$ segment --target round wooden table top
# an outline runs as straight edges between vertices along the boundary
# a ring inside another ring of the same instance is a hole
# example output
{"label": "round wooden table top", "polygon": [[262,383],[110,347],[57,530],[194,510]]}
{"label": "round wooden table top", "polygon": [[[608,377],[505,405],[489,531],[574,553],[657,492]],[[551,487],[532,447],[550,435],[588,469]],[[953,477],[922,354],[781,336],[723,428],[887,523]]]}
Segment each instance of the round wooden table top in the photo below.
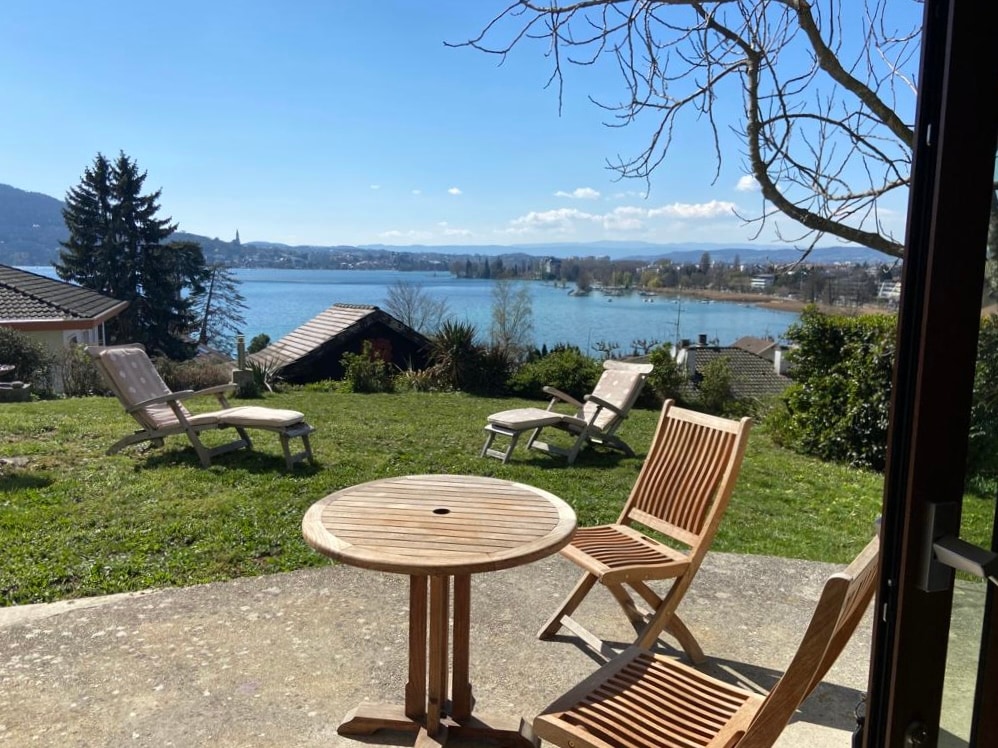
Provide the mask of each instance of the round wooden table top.
{"label": "round wooden table top", "polygon": [[321,499],[309,508],[302,522],[303,534],[309,545],[324,554],[358,567],[415,575],[467,574],[511,568],[550,555],[569,543],[576,525],[575,512],[563,500],[544,490],[511,481],[466,475],[414,475],[378,480],[346,488]]}

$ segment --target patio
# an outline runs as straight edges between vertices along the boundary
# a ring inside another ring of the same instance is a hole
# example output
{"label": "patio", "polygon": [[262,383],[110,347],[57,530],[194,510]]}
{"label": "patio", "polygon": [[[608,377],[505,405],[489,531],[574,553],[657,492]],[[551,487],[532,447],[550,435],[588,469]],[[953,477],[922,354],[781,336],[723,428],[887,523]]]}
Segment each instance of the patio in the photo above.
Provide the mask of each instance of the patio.
{"label": "patio", "polygon": [[[405,683],[407,578],[401,575],[386,575],[339,565],[192,587],[0,609],[0,744],[135,746],[299,746],[410,745],[413,736],[381,731],[363,742],[340,737],[335,730],[342,717],[361,700],[398,701]],[[567,637],[542,643],[535,632],[576,578],[576,568],[557,556],[522,567],[473,577],[471,676],[479,706],[489,711],[530,717],[597,665]],[[824,580],[838,566],[783,559],[710,553],[682,607],[710,659],[704,669],[716,676],[768,688],[788,661]],[[779,746],[847,746],[854,726],[852,711],[866,687],[870,613],[859,633],[780,741]],[[973,649],[980,618],[980,586],[958,585],[957,635],[951,634],[951,649]],[[606,590],[597,590],[578,613],[594,629],[623,641],[630,631]],[[944,715],[952,719],[968,710],[973,668],[962,666],[962,677],[948,682]]]}

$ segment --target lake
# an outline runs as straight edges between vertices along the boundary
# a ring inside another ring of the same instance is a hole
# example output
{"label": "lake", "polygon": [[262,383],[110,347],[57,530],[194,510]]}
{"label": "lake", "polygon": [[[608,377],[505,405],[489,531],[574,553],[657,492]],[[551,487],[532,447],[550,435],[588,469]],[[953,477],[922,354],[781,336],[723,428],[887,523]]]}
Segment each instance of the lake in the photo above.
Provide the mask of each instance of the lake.
{"label": "lake", "polygon": [[[701,333],[725,346],[746,335],[779,339],[799,315],[745,304],[698,301],[694,299],[665,296],[645,297],[637,293],[608,297],[595,290],[588,296],[569,296],[570,289],[534,281],[526,283],[531,292],[535,346],[570,343],[593,355],[598,341],[620,344],[622,354],[630,351],[634,339],[646,339],[674,342],[682,338],[696,340]],[[454,319],[474,324],[483,340],[489,333],[493,280],[459,279],[443,273],[378,270],[298,270],[254,268],[234,270],[247,304],[245,333],[247,342],[257,334],[266,333],[274,342],[335,303],[373,304],[384,308],[388,288],[400,281],[419,285],[426,294],[446,301]],[[24,268],[49,277],[57,277],[51,267]]]}

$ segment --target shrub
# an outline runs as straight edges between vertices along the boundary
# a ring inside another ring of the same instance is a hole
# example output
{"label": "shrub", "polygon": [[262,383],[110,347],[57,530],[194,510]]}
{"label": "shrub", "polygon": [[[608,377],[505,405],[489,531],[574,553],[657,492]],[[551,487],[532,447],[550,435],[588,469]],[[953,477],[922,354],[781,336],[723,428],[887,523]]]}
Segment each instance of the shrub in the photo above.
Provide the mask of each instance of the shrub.
{"label": "shrub", "polygon": [[359,393],[384,392],[390,392],[394,390],[392,365],[378,354],[369,340],[364,340],[361,353],[345,353],[340,360],[344,370],[344,376],[343,380],[347,391]]}
{"label": "shrub", "polygon": [[719,357],[709,360],[704,366],[697,386],[698,402],[706,412],[722,415],[734,412],[736,400],[733,394],[731,385],[732,374],[728,358]]}
{"label": "shrub", "polygon": [[184,390],[199,390],[231,382],[231,365],[203,358],[197,358],[181,362],[164,357],[156,357],[153,362],[167,386],[174,392]]}
{"label": "shrub", "polygon": [[111,393],[96,363],[91,356],[87,354],[83,346],[77,345],[70,345],[64,352],[61,362],[61,372],[63,392],[67,397],[81,397],[91,395],[110,395]]}
{"label": "shrub", "polygon": [[409,368],[402,370],[396,374],[394,383],[396,390],[403,391],[424,392],[441,391],[447,388],[440,371],[435,365],[421,370]]}
{"label": "shrub", "polygon": [[766,422],[780,442],[800,452],[856,466],[882,470],[885,462],[892,371],[895,355],[895,317],[887,315],[867,315],[855,317],[828,316],[810,307],[803,312],[800,320],[788,330],[787,337],[799,346],[792,351],[794,382],[783,395],[786,412],[775,411]]}
{"label": "shrub", "polygon": [[664,343],[651,351],[649,355],[649,361],[654,367],[647,377],[647,385],[662,401],[671,398],[681,403],[687,398],[686,384],[687,378],[685,367],[675,362],[670,343]]}
{"label": "shrub", "polygon": [[998,476],[998,316],[992,315],[981,320],[978,341],[978,353],[973,395],[968,453],[968,470],[970,474],[990,478]]}
{"label": "shrub", "polygon": [[8,381],[21,381],[30,383],[36,393],[44,395],[51,394],[54,362],[53,358],[43,345],[30,336],[20,331],[5,327],[0,327],[0,363],[13,365],[15,369],[4,377]]}
{"label": "shrub", "polygon": [[447,320],[441,326],[440,331],[431,338],[430,360],[439,373],[440,380],[448,390],[473,391],[476,383],[482,379],[480,371],[483,365],[483,348],[476,342],[477,330],[471,323]]}
{"label": "shrub", "polygon": [[260,351],[269,346],[271,339],[267,334],[261,333],[252,338],[247,348],[247,353],[252,354]]}
{"label": "shrub", "polygon": [[600,363],[580,351],[576,346],[566,346],[555,349],[549,353],[522,366],[510,379],[509,386],[513,393],[522,397],[542,399],[546,396],[542,388],[547,385],[554,387],[580,400],[593,389],[600,376],[602,369]]}

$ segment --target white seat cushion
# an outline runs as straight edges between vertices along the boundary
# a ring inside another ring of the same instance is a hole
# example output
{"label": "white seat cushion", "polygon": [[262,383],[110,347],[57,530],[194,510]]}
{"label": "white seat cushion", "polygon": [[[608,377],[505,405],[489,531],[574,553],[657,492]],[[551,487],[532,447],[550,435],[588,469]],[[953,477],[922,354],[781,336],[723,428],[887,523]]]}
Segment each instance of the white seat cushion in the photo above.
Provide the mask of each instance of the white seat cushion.
{"label": "white seat cushion", "polygon": [[514,431],[521,431],[554,424],[560,422],[564,416],[558,413],[538,408],[523,408],[504,411],[487,416],[490,424]]}
{"label": "white seat cushion", "polygon": [[304,414],[293,410],[278,409],[256,406],[242,406],[218,411],[214,413],[220,423],[236,426],[271,428],[275,429],[294,425],[304,420]]}

